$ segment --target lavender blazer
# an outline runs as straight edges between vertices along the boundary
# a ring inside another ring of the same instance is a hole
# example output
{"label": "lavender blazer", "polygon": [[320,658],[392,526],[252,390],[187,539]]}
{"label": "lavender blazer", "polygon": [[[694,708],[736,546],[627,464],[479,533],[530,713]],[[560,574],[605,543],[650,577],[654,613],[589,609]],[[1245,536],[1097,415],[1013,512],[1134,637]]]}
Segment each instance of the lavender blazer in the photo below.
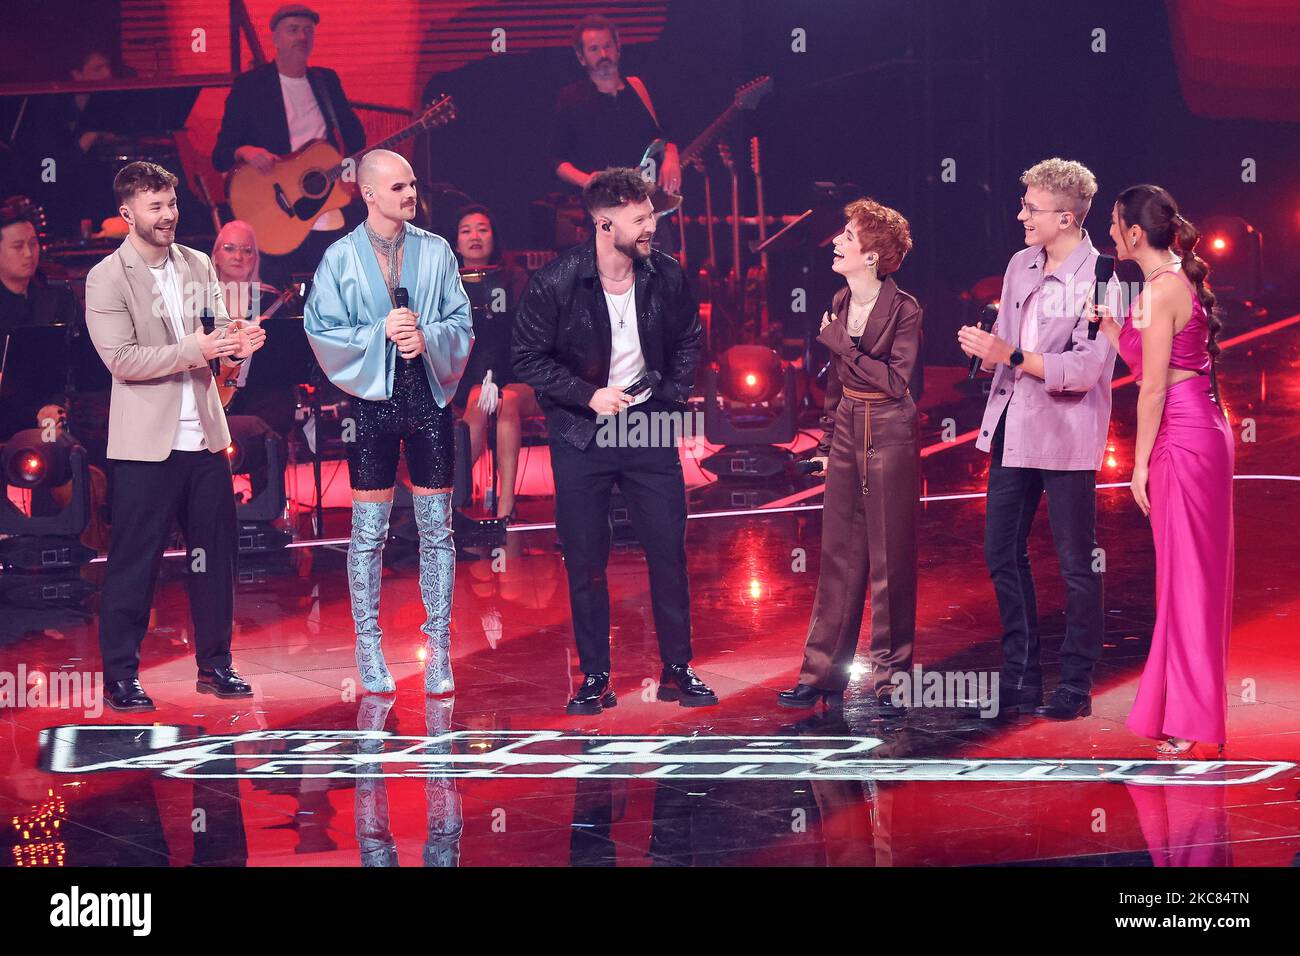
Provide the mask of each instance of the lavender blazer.
{"label": "lavender blazer", "polygon": [[[1023,373],[1017,381],[1014,368],[1000,363],[996,368],[976,446],[988,452],[1003,410],[1007,410],[1002,460],[1003,466],[1061,470],[1097,470],[1103,462],[1111,410],[1111,387],[1116,351],[1104,334],[1088,340],[1089,321],[1083,316],[1091,297],[1097,253],[1085,230],[1082,241],[1053,274],[1044,275],[1045,253],[1041,246],[1029,246],[1012,256],[1004,277],[999,315],[993,333],[1019,348],[1022,319],[1031,293],[1038,295],[1038,343],[1033,350],[1043,355],[1045,380]],[[1105,298],[1115,315],[1120,315],[1120,284],[1112,277]]]}

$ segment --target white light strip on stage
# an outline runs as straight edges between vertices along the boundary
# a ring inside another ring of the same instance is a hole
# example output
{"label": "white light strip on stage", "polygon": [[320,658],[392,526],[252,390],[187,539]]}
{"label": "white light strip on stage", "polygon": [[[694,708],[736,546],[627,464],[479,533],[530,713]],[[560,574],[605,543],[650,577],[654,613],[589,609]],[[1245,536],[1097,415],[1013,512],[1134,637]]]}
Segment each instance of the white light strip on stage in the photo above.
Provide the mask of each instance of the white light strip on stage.
{"label": "white light strip on stage", "polygon": [[[813,504],[767,509],[746,509],[695,513],[687,515],[689,520],[697,519],[772,515],[822,510],[823,504]],[[302,540],[285,545],[285,549],[348,546],[350,537]],[[983,499],[987,493],[979,492],[943,495],[930,495],[919,497],[922,504],[951,501]],[[1259,480],[1300,482],[1300,476],[1286,475],[1234,475],[1234,480]],[[555,529],[554,522],[513,525],[506,528],[510,532],[520,532]],[[1098,490],[1130,487],[1129,482],[1102,483],[1096,486]],[[163,556],[169,558],[186,557],[184,549],[167,550]],[[99,563],[107,560],[103,555],[92,559],[90,563]]]}

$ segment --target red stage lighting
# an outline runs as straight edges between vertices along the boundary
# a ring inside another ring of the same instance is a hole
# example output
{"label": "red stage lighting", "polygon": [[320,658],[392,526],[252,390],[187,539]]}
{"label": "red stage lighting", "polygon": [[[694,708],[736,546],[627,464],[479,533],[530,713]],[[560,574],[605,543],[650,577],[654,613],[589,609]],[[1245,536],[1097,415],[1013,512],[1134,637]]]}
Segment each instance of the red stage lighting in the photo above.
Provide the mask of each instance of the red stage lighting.
{"label": "red stage lighting", "polygon": [[18,467],[21,483],[31,486],[38,485],[46,472],[45,462],[42,456],[35,452],[29,451],[19,456]]}
{"label": "red stage lighting", "polygon": [[1222,252],[1226,250],[1228,246],[1227,240],[1221,236],[1216,236],[1212,238],[1210,245],[1212,249],[1218,252]]}
{"label": "red stage lighting", "polygon": [[719,389],[726,398],[746,405],[758,405],[770,400],[779,394],[784,384],[783,369],[780,357],[774,350],[763,346],[740,345],[729,348],[722,356],[719,362]]}

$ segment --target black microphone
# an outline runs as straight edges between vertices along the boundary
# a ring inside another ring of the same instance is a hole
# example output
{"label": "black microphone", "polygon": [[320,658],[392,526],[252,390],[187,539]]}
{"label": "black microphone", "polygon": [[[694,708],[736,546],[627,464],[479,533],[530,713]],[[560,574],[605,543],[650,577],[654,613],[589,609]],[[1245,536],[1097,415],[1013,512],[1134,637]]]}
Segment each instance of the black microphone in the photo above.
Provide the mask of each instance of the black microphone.
{"label": "black microphone", "polygon": [[[393,289],[394,304],[396,308],[409,308],[409,295],[408,291],[405,287],[399,286]],[[416,361],[414,358],[403,358],[403,361],[409,363]]]}
{"label": "black microphone", "polygon": [[[215,319],[212,313],[209,309],[203,308],[200,319],[205,334],[211,335],[215,328]],[[219,359],[215,358],[208,361],[208,365],[215,379],[220,378],[221,372],[221,365]]]}
{"label": "black microphone", "polygon": [[[1104,302],[1105,295],[1104,291],[1114,274],[1115,262],[1113,257],[1105,255],[1098,255],[1095,267],[1095,283],[1093,293],[1093,306]],[[1088,340],[1095,340],[1101,319],[1089,318]]]}
{"label": "black microphone", "polygon": [[[998,314],[998,306],[990,304],[985,306],[980,320],[976,323],[976,327],[984,331],[991,331],[996,321]],[[968,372],[968,381],[974,381],[977,377],[983,360],[977,355],[971,357]]]}
{"label": "black microphone", "polygon": [[653,370],[648,370],[638,379],[630,385],[623,388],[622,391],[626,394],[634,397],[646,390],[652,390],[657,387],[662,379],[661,373]]}
{"label": "black microphone", "polygon": [[823,466],[821,462],[808,459],[795,462],[795,470],[796,474],[805,476],[820,472]]}

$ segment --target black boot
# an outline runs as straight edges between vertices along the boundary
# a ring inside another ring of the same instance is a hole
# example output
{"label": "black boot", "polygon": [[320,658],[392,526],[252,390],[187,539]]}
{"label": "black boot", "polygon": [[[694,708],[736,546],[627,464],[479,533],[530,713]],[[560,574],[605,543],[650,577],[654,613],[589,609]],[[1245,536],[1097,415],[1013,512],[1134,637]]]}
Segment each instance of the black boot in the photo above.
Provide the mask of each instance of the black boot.
{"label": "black boot", "polygon": [[587,674],[581,687],[566,707],[565,714],[570,715],[593,715],[601,713],[603,709],[615,707],[617,702],[614,692],[609,689],[610,673]]}
{"label": "black boot", "polygon": [[793,689],[778,692],[778,704],[783,707],[792,708],[814,708],[819,701],[824,701],[828,709],[842,706],[843,698],[843,691],[832,691],[820,689],[810,684],[797,684]]}
{"label": "black boot", "polygon": [[1045,705],[1034,709],[1035,716],[1058,720],[1069,720],[1090,716],[1092,711],[1090,695],[1082,694],[1059,686],[1052,694]]}
{"label": "black boot", "polygon": [[671,665],[665,664],[662,673],[656,697],[661,701],[678,701],[681,706],[691,707],[717,705],[718,701],[716,694],[697,677],[689,665]]}
{"label": "black boot", "polygon": [[250,685],[241,678],[232,667],[216,667],[211,669],[200,668],[196,683],[196,690],[201,693],[212,694],[220,698],[245,698],[253,696],[253,691]]}
{"label": "black boot", "polygon": [[155,707],[153,700],[143,690],[138,678],[108,682],[105,688],[105,698],[110,708],[116,711],[133,712],[153,711]]}

